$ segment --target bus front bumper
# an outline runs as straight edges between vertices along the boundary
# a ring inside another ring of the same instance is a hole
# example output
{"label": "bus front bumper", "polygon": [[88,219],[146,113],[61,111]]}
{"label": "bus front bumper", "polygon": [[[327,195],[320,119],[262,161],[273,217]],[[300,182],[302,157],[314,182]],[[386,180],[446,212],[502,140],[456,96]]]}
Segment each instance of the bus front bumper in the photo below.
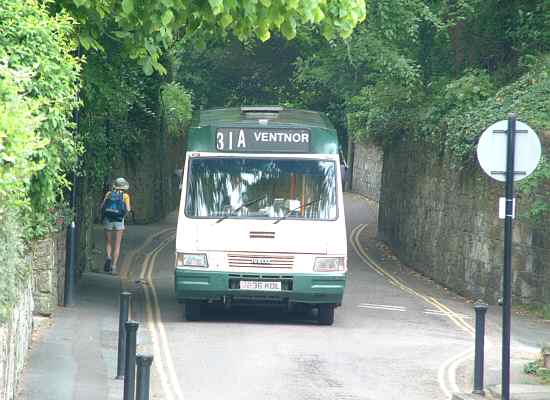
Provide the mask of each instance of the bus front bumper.
{"label": "bus front bumper", "polygon": [[[325,303],[341,305],[346,282],[346,273],[324,274],[280,274],[264,273],[260,274],[246,273],[235,273],[177,268],[175,272],[175,292],[177,300],[181,302],[192,300],[210,301],[215,302],[230,299],[237,302],[241,300],[249,302],[282,302],[320,304]],[[281,291],[241,290],[239,284],[241,280],[246,281],[272,281],[281,282]]]}

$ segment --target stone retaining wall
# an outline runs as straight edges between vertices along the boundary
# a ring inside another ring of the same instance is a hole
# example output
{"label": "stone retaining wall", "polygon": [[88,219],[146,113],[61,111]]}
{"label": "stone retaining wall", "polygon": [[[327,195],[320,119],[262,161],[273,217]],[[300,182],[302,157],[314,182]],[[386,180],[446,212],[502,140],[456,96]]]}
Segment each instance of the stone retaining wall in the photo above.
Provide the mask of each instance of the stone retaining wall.
{"label": "stone retaining wall", "polygon": [[37,241],[31,244],[30,251],[32,257],[33,277],[33,291],[35,306],[34,313],[47,316],[52,314],[56,307],[63,304],[65,269],[66,230],[63,230],[45,239]]}
{"label": "stone retaining wall", "polygon": [[47,238],[31,243],[26,260],[32,267],[32,273],[26,284],[19,289],[16,302],[7,321],[0,325],[0,400],[16,400],[17,385],[23,368],[30,343],[33,324],[33,314],[51,315],[59,304],[63,303],[65,267],[65,252],[66,232],[64,229]]}
{"label": "stone retaining wall", "polygon": [[4,323],[0,325],[0,400],[13,400],[17,399],[16,394],[18,382],[23,368],[31,337],[32,329],[32,318],[33,306],[32,285],[30,279],[28,284],[20,290],[19,296],[19,300],[12,310],[11,317]]}
{"label": "stone retaining wall", "polygon": [[[448,160],[440,157],[437,151],[415,143],[398,143],[385,151],[380,200],[379,219],[379,236],[391,246],[401,261],[458,293],[475,298],[480,298],[494,304],[501,295],[501,284],[503,264],[503,220],[498,219],[498,198],[504,195],[504,186],[486,176],[473,160],[467,168],[459,169]],[[550,226],[542,223],[534,225],[520,215],[530,206],[525,198],[518,200],[519,217],[514,221],[513,240],[513,295],[515,303],[536,304],[550,304]]]}
{"label": "stone retaining wall", "polygon": [[357,142],[354,146],[352,191],[361,194],[370,199],[379,202],[382,170],[383,164],[383,152],[381,148],[373,143],[362,144]]}

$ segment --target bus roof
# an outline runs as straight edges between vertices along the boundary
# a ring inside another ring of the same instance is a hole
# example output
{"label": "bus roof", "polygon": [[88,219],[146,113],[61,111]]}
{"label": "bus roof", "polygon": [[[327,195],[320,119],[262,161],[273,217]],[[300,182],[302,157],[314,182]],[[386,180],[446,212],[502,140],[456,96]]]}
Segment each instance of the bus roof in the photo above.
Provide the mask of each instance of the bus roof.
{"label": "bus roof", "polygon": [[283,153],[338,154],[339,150],[337,133],[334,127],[325,115],[319,112],[304,110],[291,110],[276,106],[256,106],[250,107],[215,109],[201,111],[195,114],[187,137],[187,151],[250,153]]}
{"label": "bus roof", "polygon": [[216,126],[254,126],[259,125],[258,119],[268,119],[271,126],[286,125],[284,126],[297,125],[307,128],[322,128],[331,130],[335,130],[335,128],[324,114],[316,111],[288,109],[276,106],[261,106],[257,107],[224,108],[205,110],[198,112],[193,119],[192,123],[192,127]]}

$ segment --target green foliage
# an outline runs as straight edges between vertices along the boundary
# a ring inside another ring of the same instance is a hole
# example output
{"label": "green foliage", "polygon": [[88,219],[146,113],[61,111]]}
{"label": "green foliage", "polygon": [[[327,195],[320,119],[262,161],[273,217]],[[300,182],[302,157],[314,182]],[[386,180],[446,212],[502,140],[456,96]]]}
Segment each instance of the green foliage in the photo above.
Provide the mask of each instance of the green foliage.
{"label": "green foliage", "polygon": [[550,2],[546,1],[541,1],[531,0],[518,3],[517,6],[516,28],[510,30],[509,35],[513,41],[514,47],[524,54],[535,54],[550,51],[550,33]]}
{"label": "green foliage", "polygon": [[356,139],[372,138],[379,143],[388,145],[403,135],[408,135],[416,129],[415,118],[417,110],[416,102],[423,100],[418,97],[418,92],[413,85],[407,86],[405,82],[397,81],[380,81],[376,85],[364,87],[362,91],[351,99],[348,106],[348,127]]}
{"label": "green foliage", "polygon": [[416,54],[415,48],[419,37],[421,22],[431,26],[436,23],[437,18],[422,1],[401,0],[397,2],[385,1],[371,2],[367,13],[369,17],[368,24],[358,27],[353,35],[345,41],[334,40],[328,46],[318,42],[320,48],[305,54],[297,63],[297,71],[295,82],[307,108],[340,110],[341,115],[331,115],[340,121],[337,125],[341,131],[347,129],[358,137],[365,137],[368,132],[385,142],[389,142],[383,135],[398,136],[407,130],[406,125],[396,131],[391,129],[398,127],[412,111],[412,105],[418,101],[417,94],[420,81],[419,67],[413,58]]}
{"label": "green foliage", "polygon": [[81,27],[79,34],[80,42],[85,49],[103,49],[104,35],[112,36],[121,42],[125,53],[132,59],[137,60],[146,74],[151,75],[155,71],[166,72],[160,61],[162,51],[168,49],[177,37],[192,37],[196,41],[203,41],[206,36],[231,33],[243,41],[250,38],[257,38],[263,41],[268,41],[273,32],[280,32],[286,39],[293,39],[302,25],[318,25],[324,36],[329,39],[336,36],[349,37],[356,25],[365,19],[365,0],[334,0],[329,2],[322,0],[210,0],[206,2],[184,2],[180,0],[166,0],[151,2],[128,0],[57,0],[56,5],[60,8],[67,9],[77,20]]}
{"label": "green foliage", "polygon": [[90,51],[82,76],[83,81],[82,96],[83,107],[80,112],[80,126],[79,139],[84,149],[82,157],[81,173],[93,188],[99,188],[110,175],[113,165],[120,160],[135,162],[139,160],[147,136],[152,129],[158,129],[158,113],[156,113],[159,82],[158,77],[146,77],[137,63],[124,57],[120,50],[120,45],[115,42],[104,42],[110,56],[106,57],[100,52]]}
{"label": "green foliage", "polygon": [[31,124],[24,135],[17,135],[23,140],[29,140],[29,129],[34,130],[38,141],[27,150],[32,152],[32,177],[29,182],[25,182],[25,194],[21,197],[30,201],[30,207],[23,207],[21,211],[27,238],[38,236],[48,231],[51,220],[51,210],[55,208],[68,184],[65,177],[65,172],[73,167],[76,160],[77,148],[70,132],[72,111],[78,104],[77,98],[79,61],[70,54],[75,48],[73,22],[65,13],[50,16],[44,6],[34,0],[3,0],[0,10],[0,25],[2,33],[0,37],[0,58],[10,70],[15,71],[17,75],[30,77],[19,82],[19,93],[24,92],[25,97],[32,100],[32,114],[36,117],[29,120]]}
{"label": "green foliage", "polygon": [[536,374],[539,368],[540,368],[539,363],[538,361],[532,361],[524,365],[524,373],[529,374]]}
{"label": "green foliage", "polygon": [[30,266],[24,255],[25,241],[43,236],[54,229],[64,190],[67,186],[65,171],[73,167],[77,150],[71,134],[71,112],[78,103],[76,99],[79,62],[70,54],[74,49],[72,20],[65,15],[50,16],[42,4],[33,0],[3,0],[0,9],[0,110],[0,260],[0,322],[5,320],[17,296],[22,283],[28,282]]}
{"label": "green foliage", "polygon": [[538,359],[530,362],[524,365],[524,373],[536,376],[540,378],[542,382],[546,384],[550,384],[550,369],[544,368],[543,365],[543,361],[542,357]]}
{"label": "green foliage", "polygon": [[299,95],[291,80],[295,70],[294,63],[304,48],[301,34],[294,41],[287,41],[279,35],[274,35],[271,39],[264,43],[252,40],[242,43],[233,37],[211,40],[206,48],[202,49],[197,48],[194,43],[185,41],[178,44],[175,53],[176,62],[175,79],[193,92],[194,106],[211,108],[247,104],[278,104],[291,101]]}
{"label": "green foliage", "polygon": [[[535,222],[541,221],[547,221],[550,217],[550,161],[547,156],[543,155],[540,163],[533,173],[528,177],[521,181],[518,186],[518,193],[528,199],[531,206],[523,216]],[[550,319],[550,306],[546,306],[545,311],[545,319]]]}
{"label": "green foliage", "polygon": [[461,77],[446,84],[444,93],[445,107],[447,110],[454,109],[462,109],[476,105],[481,101],[485,100],[494,94],[495,89],[488,73],[482,70],[467,70]]}
{"label": "green foliage", "polygon": [[161,86],[161,101],[163,109],[163,113],[168,132],[173,136],[179,136],[184,133],[184,129],[190,122],[192,114],[192,106],[190,93],[183,88],[179,83],[169,83]]}
{"label": "green foliage", "polygon": [[37,158],[38,151],[47,145],[47,141],[39,137],[36,131],[40,123],[39,115],[37,115],[38,105],[36,100],[22,95],[23,89],[22,81],[31,79],[28,75],[19,74],[4,64],[0,64],[0,215],[10,209],[24,208],[29,210],[30,204],[27,190],[33,176],[44,167],[44,163]]}
{"label": "green foliage", "polygon": [[473,157],[475,146],[475,139],[489,126],[496,121],[505,119],[509,112],[515,112],[520,120],[526,122],[537,131],[550,129],[550,119],[547,111],[550,107],[550,76],[546,70],[550,65],[550,57],[542,57],[532,69],[513,82],[500,88],[494,95],[483,101],[470,102],[468,106],[455,108],[442,117],[446,132],[446,145],[450,152],[458,159],[463,160]]}

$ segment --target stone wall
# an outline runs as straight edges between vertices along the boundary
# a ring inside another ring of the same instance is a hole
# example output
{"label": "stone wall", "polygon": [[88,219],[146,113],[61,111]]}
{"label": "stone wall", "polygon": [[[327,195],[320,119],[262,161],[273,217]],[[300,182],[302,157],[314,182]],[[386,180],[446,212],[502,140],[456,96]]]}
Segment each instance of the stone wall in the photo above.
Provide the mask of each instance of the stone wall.
{"label": "stone wall", "polygon": [[63,229],[45,239],[34,242],[30,244],[28,253],[25,259],[32,267],[32,273],[27,282],[18,289],[17,300],[6,322],[0,324],[0,400],[15,400],[17,386],[25,361],[31,338],[33,323],[33,314],[51,315],[58,305],[63,303],[65,264],[65,253],[66,231]]}
{"label": "stone wall", "polygon": [[48,316],[52,314],[56,307],[63,304],[64,286],[65,272],[66,232],[64,229],[49,237],[32,243],[30,247],[32,262],[33,277],[32,282],[34,301],[35,306],[34,311],[37,314]]}
{"label": "stone wall", "polygon": [[23,368],[31,337],[32,329],[32,318],[33,306],[32,285],[30,279],[28,283],[24,288],[20,289],[19,300],[13,309],[10,318],[4,323],[0,325],[0,400],[15,400],[17,385]]}
{"label": "stone wall", "polygon": [[370,199],[375,201],[379,201],[381,180],[383,161],[383,152],[380,147],[373,143],[362,144],[360,143],[355,143],[354,148],[352,184],[352,191],[361,194]]}
{"label": "stone wall", "polygon": [[[495,303],[500,296],[501,276],[503,265],[503,221],[498,218],[498,198],[504,194],[504,184],[495,182],[486,176],[473,160],[467,168],[459,169],[446,159],[438,156],[439,152],[424,145],[409,143],[394,144],[385,151],[380,198],[379,221],[379,236],[389,244],[403,263],[461,294]],[[531,225],[520,215],[528,205],[525,200],[518,199],[519,218],[514,221],[513,240],[513,293],[515,302],[538,304],[550,304],[550,228],[548,224]],[[543,134],[546,145],[546,155],[550,146],[550,134]]]}

